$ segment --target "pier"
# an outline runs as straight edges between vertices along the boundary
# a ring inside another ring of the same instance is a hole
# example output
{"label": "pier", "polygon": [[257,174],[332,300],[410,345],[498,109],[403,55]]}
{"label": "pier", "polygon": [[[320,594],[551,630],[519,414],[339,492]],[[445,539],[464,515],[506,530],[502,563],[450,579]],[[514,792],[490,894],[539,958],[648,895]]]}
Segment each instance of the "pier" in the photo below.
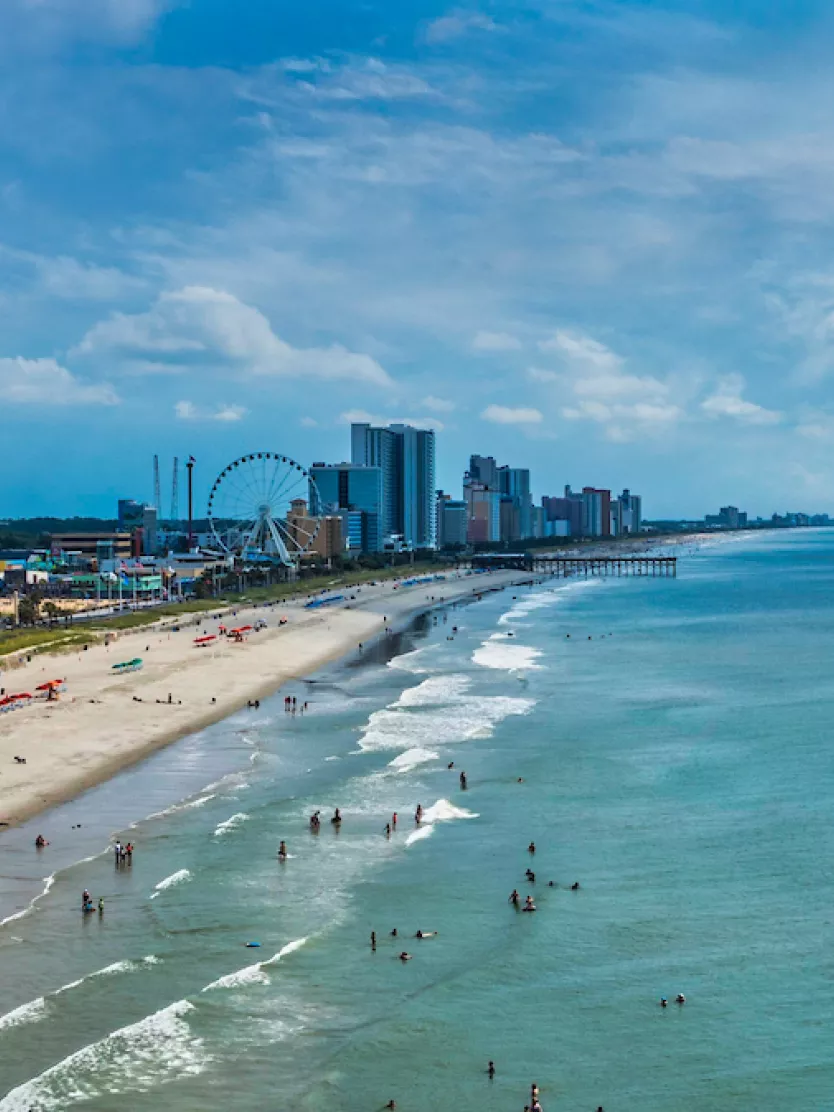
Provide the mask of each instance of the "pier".
{"label": "pier", "polygon": [[559,557],[543,555],[533,555],[531,562],[533,571],[546,573],[559,577],[609,577],[632,576],[655,577],[676,577],[677,557],[649,557],[645,556],[592,558]]}
{"label": "pier", "polygon": [[527,553],[500,553],[476,554],[458,561],[458,566],[475,570],[499,570],[515,569],[561,577],[593,578],[633,576],[638,577],[676,577],[677,557],[659,556],[587,557]]}

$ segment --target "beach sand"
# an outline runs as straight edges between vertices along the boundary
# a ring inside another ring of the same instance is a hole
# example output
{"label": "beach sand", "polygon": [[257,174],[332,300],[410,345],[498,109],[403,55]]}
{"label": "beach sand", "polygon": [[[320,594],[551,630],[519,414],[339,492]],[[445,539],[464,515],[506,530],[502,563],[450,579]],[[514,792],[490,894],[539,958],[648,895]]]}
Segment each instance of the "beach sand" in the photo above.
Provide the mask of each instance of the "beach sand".
{"label": "beach sand", "polygon": [[[180,627],[178,632],[156,626],[122,634],[111,645],[93,644],[85,651],[59,655],[35,655],[25,667],[0,672],[0,684],[9,692],[30,692],[49,679],[65,679],[66,689],[55,703],[41,700],[0,717],[0,821],[12,826],[105,780],[159,748],[232,714],[252,700],[264,698],[289,680],[306,675],[372,641],[419,611],[533,578],[517,571],[474,576],[451,572],[445,580],[403,588],[393,581],[346,591],[346,602],[310,611],[301,600],[275,606],[236,610],[235,616],[219,619],[231,628],[265,619],[269,626],[237,644],[221,638],[204,649],[194,645],[195,636],[217,633],[217,618]],[[112,665],[138,656],[144,660],[142,671],[114,676]],[[15,763],[15,755],[25,758],[26,764]],[[287,617],[287,623],[279,627],[279,617]]]}

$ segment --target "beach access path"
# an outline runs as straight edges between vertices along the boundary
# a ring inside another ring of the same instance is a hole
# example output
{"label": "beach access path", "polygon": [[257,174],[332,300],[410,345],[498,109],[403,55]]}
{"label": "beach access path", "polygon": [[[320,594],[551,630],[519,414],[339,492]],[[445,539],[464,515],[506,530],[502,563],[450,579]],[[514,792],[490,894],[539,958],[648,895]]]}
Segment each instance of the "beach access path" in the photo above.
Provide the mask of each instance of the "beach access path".
{"label": "beach access path", "polygon": [[[344,600],[315,609],[305,609],[305,598],[272,606],[242,607],[218,619],[201,616],[199,623],[185,624],[196,616],[186,613],[178,630],[153,626],[122,633],[108,645],[101,642],[71,653],[33,655],[29,664],[0,673],[0,684],[10,692],[32,692],[47,680],[62,679],[67,686],[57,701],[38,700],[0,717],[0,822],[12,826],[101,782],[167,744],[225,718],[253,700],[267,697],[289,680],[303,677],[385,634],[386,627],[398,628],[410,617],[429,608],[533,579],[517,570],[476,575],[449,571],[444,579],[405,587],[400,579],[332,591]],[[240,643],[222,636],[200,648],[194,642],[198,636],[217,634],[219,623],[231,628],[254,624],[263,618],[268,628],[252,632]],[[140,657],[143,669],[118,675],[112,665]]]}

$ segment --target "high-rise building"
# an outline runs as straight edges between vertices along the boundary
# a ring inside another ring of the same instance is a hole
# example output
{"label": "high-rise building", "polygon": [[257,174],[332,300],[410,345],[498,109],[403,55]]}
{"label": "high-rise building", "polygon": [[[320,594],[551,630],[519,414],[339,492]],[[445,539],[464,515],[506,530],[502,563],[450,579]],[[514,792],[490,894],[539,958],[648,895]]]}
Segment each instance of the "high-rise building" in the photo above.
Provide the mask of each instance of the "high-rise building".
{"label": "high-rise building", "polygon": [[400,424],[378,429],[366,423],[358,423],[351,426],[352,460],[354,464],[380,467],[382,474],[383,498],[383,530],[386,536],[397,535],[414,548],[434,548],[436,541],[436,518],[434,502],[435,464],[435,431]]}
{"label": "high-rise building", "polygon": [[452,499],[451,495],[438,490],[436,500],[437,522],[436,535],[438,549],[450,548],[457,549],[466,547],[468,536],[468,513],[466,501]]}
{"label": "high-rise building", "polygon": [[464,478],[463,495],[467,507],[468,525],[467,537],[470,543],[494,543],[500,541],[500,513],[501,497],[499,492],[468,474]]}
{"label": "high-rise building", "polygon": [[498,465],[493,456],[486,457],[478,455],[471,455],[468,474],[475,480],[481,483],[489,490],[500,490],[498,475]]}
{"label": "high-rise building", "polygon": [[350,550],[354,552],[382,552],[383,524],[383,476],[381,467],[345,463],[332,465],[315,462],[311,468],[310,500],[313,513],[339,515],[343,521],[343,535]]}
{"label": "high-rise building", "polygon": [[621,526],[622,533],[630,535],[639,533],[642,520],[642,503],[641,496],[632,494],[626,487],[617,500],[620,504]]}
{"label": "high-rise building", "polygon": [[595,537],[611,535],[611,513],[610,509],[611,499],[610,490],[588,487],[584,487],[582,493],[583,512],[582,519],[582,534],[586,536]]}
{"label": "high-rise building", "polygon": [[[546,496],[542,498],[542,505],[547,523],[551,523],[563,521],[568,523],[568,531],[566,535],[578,536],[582,535],[583,517],[583,501],[582,496],[573,492],[570,486],[565,486],[564,497],[552,497]],[[544,535],[556,535],[550,530],[546,530]]]}
{"label": "high-rise building", "polygon": [[497,474],[499,489],[502,495],[511,499],[516,513],[505,512],[505,517],[509,527],[514,530],[513,535],[506,535],[502,528],[501,540],[512,541],[532,536],[532,499],[530,489],[530,469],[503,466],[498,468]]}

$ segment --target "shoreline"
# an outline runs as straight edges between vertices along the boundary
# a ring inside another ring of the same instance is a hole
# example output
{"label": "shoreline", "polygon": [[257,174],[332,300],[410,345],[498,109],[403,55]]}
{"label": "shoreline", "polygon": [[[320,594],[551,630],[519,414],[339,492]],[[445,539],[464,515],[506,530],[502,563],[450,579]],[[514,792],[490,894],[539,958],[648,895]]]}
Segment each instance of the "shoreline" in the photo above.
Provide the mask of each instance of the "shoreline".
{"label": "shoreline", "polygon": [[[57,703],[40,701],[0,718],[0,834],[76,798],[160,751],[245,709],[249,702],[268,698],[293,679],[300,679],[354,653],[360,643],[370,646],[424,612],[513,586],[532,585],[537,577],[514,570],[470,575],[455,572],[443,580],[402,589],[396,580],[359,588],[342,604],[326,610],[305,611],[304,600],[237,610],[234,618],[243,625],[268,615],[268,629],[252,634],[243,646],[225,643],[199,652],[192,643],[196,628],[183,627],[180,633],[143,629],[124,635],[110,646],[98,645],[56,661],[37,656],[13,675],[16,689],[30,691],[43,681],[47,668],[67,679],[68,691]],[[142,653],[151,667],[114,678],[111,663]],[[204,618],[203,627],[213,634],[216,620]],[[13,756],[23,754],[27,764],[16,764]],[[276,609],[288,622],[278,627]],[[422,597],[425,588],[435,593]]]}

